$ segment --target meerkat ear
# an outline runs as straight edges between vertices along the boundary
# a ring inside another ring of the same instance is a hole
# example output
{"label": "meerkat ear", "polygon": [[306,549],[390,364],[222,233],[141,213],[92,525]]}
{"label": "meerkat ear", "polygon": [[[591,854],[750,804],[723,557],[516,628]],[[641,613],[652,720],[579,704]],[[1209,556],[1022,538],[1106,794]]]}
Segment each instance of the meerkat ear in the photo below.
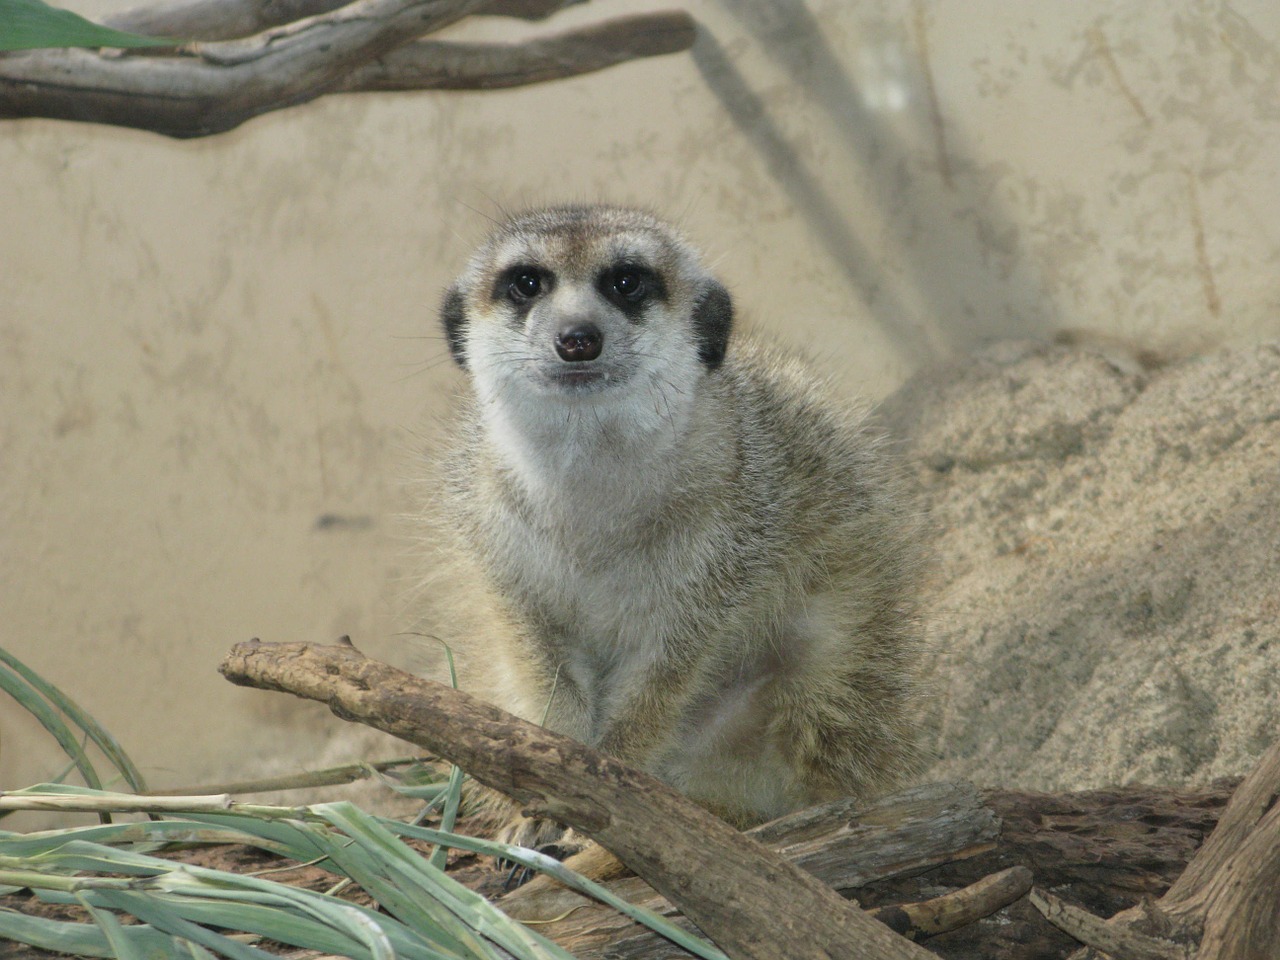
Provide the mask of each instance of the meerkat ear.
{"label": "meerkat ear", "polygon": [[693,326],[699,342],[699,360],[711,370],[720,365],[726,354],[733,321],[733,309],[731,297],[725,288],[715,280],[708,280],[692,311]]}
{"label": "meerkat ear", "polygon": [[466,369],[464,334],[467,321],[463,294],[456,285],[450,287],[445,296],[441,312],[441,320],[451,356],[460,367]]}

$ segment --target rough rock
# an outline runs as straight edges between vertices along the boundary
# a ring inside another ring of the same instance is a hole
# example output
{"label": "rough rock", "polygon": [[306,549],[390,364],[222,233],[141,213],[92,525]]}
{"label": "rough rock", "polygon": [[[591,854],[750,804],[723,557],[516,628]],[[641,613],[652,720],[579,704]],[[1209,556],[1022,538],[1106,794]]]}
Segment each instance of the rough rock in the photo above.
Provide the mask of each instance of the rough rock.
{"label": "rough rock", "polygon": [[936,561],[925,608],[930,625],[937,761],[930,776],[1029,789],[1075,789],[1136,782],[1194,785],[1246,771],[1280,730],[1280,345],[1251,345],[1160,365],[1144,354],[1009,341],[918,375],[884,405],[884,416],[903,437],[936,526]]}

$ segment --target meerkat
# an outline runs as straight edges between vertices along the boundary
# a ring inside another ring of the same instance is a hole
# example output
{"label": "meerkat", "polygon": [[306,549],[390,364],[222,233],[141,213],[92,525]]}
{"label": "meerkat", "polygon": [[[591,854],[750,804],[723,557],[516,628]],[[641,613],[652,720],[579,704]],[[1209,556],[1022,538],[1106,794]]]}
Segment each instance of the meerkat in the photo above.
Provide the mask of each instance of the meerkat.
{"label": "meerkat", "polygon": [[[873,797],[915,772],[918,762],[916,683],[919,632],[913,604],[919,568],[919,518],[883,439],[860,409],[838,402],[804,364],[760,343],[735,337],[732,299],[675,229],[645,212],[602,205],[537,210],[508,220],[482,245],[443,299],[442,322],[449,350],[472,387],[445,457],[440,529],[453,538],[446,562],[465,572],[456,608],[488,618],[476,636],[456,639],[460,686],[655,775],[737,826],[751,825],[836,796]],[[558,826],[522,819],[515,810],[502,838],[529,846],[554,841]]]}

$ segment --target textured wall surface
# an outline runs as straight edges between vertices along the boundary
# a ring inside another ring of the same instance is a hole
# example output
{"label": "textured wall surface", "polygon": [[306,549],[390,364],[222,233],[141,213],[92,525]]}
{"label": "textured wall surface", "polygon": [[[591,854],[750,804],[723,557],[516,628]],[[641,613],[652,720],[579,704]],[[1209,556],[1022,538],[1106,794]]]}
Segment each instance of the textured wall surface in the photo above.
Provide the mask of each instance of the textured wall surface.
{"label": "textured wall surface", "polygon": [[[736,293],[746,321],[809,350],[852,391],[882,396],[923,363],[996,337],[1085,328],[1176,352],[1276,331],[1280,285],[1280,8],[1268,0],[1190,5],[1167,0],[1141,4],[894,0],[864,3],[690,2],[706,33],[693,53],[634,63],[586,77],[504,92],[345,96],[270,115],[208,141],[176,142],[146,133],[42,121],[0,123],[0,594],[5,646],[68,691],[119,735],[157,785],[312,763],[338,725],[323,710],[229,687],[214,668],[232,641],[322,639],[349,632],[373,653],[400,659],[411,553],[396,521],[419,442],[455,381],[434,323],[440,292],[497,209],[567,199],[642,202],[682,222]],[[0,787],[52,776],[63,763],[33,722],[1,703]],[[596,0],[541,26],[476,19],[448,31],[459,38],[511,39],[635,8],[621,0]],[[111,6],[70,3],[91,16]]]}

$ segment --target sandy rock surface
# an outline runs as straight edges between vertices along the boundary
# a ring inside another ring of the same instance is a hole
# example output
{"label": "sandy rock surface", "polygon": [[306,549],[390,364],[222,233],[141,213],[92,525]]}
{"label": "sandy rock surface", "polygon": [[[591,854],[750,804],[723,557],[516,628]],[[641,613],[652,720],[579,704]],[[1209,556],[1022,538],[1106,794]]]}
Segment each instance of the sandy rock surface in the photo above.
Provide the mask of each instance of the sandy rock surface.
{"label": "sandy rock surface", "polygon": [[935,778],[969,778],[979,783],[1051,790],[1140,782],[1189,785],[1244,772],[1280,733],[1280,344],[1253,345],[1163,365],[1125,351],[1010,342],[919,375],[885,403],[884,415],[896,432],[909,438],[908,450],[936,526],[936,561],[927,601],[937,702]]}

